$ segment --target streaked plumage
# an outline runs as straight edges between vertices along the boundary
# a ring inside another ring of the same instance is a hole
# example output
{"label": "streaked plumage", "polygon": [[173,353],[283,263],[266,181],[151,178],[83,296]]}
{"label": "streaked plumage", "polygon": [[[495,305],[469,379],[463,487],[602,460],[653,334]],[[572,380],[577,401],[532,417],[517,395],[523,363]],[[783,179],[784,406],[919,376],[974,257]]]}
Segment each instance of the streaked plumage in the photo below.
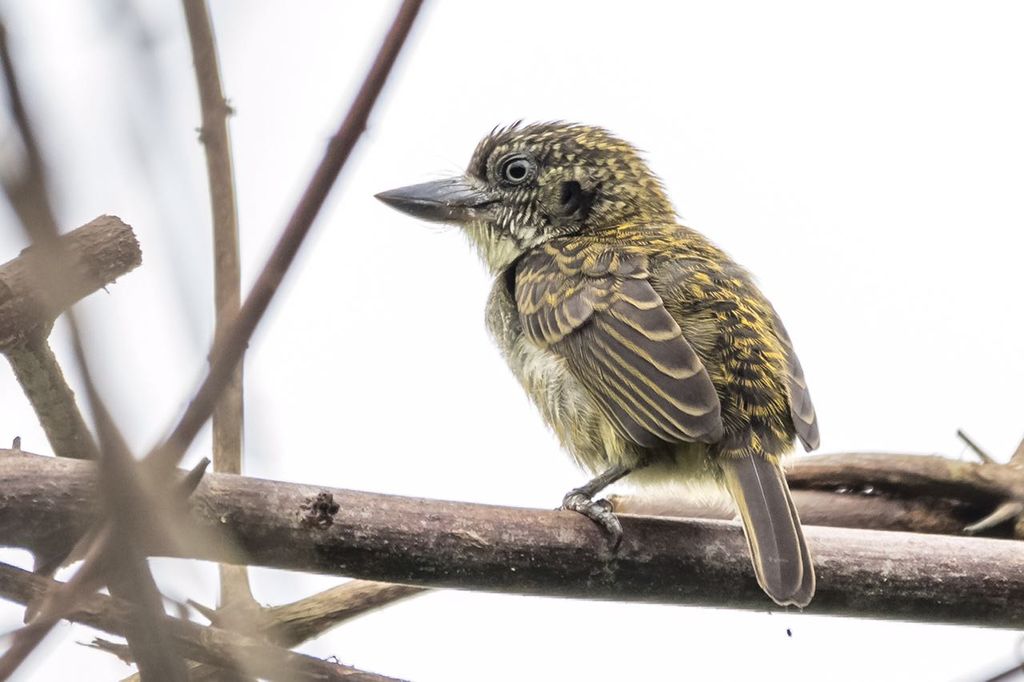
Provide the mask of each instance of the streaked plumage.
{"label": "streaked plumage", "polygon": [[747,273],[701,235],[679,223],[662,187],[633,147],[598,128],[554,123],[495,130],[479,144],[464,178],[383,193],[380,198],[414,214],[461,223],[496,277],[487,307],[487,323],[514,373],[573,458],[595,474],[618,467],[640,480],[711,478],[724,484],[738,503],[759,583],[778,603],[805,605],[814,593],[814,572],[779,463],[797,435],[808,449],[818,446],[817,423],[801,368],[782,322]]}

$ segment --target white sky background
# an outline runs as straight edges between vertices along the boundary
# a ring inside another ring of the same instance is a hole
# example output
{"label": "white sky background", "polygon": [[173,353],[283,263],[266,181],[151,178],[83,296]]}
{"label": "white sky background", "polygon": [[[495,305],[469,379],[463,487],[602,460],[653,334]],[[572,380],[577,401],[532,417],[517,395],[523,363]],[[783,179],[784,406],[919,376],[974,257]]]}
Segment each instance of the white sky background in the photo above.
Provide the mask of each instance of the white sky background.
{"label": "white sky background", "polygon": [[[418,496],[550,508],[583,479],[542,424],[487,337],[482,320],[489,279],[457,231],[418,223],[377,203],[373,192],[461,171],[480,137],[500,122],[563,119],[603,125],[644,149],[687,223],[704,232],[750,269],[783,315],[801,356],[820,417],[823,451],[876,450],[966,455],[953,433],[961,426],[997,456],[1008,457],[1024,430],[1024,317],[1020,314],[1024,168],[1024,5],[1014,2],[707,3],[563,3],[520,0],[514,3],[438,2],[427,7],[348,167],[247,357],[247,473],[258,476]],[[61,223],[69,229],[109,212],[134,225],[144,251],[144,266],[81,305],[102,384],[134,448],[143,452],[164,432],[200,375],[212,327],[211,263],[204,161],[194,130],[200,119],[183,18],[177,3],[138,0],[153,52],[136,51],[137,25],[120,15],[121,3],[30,2],[0,2],[54,177]],[[585,678],[730,679],[785,675],[792,680],[970,679],[1014,663],[1019,633],[805,616],[444,592],[410,601],[342,627],[302,649],[381,673],[423,681]],[[393,11],[392,4],[233,2],[212,2],[225,86],[238,115],[232,120],[246,288],[255,276],[362,76]],[[130,670],[110,657],[72,644],[92,637],[87,629],[61,625],[20,679],[112,679]],[[0,365],[0,442],[21,434],[28,451],[50,450],[5,362]],[[167,594],[214,602],[215,573],[210,565],[154,561]],[[255,573],[257,599],[277,604],[336,583],[333,579],[262,570]],[[25,244],[7,207],[0,209],[0,261],[12,257]],[[2,604],[0,630],[16,626],[21,610]],[[191,452],[190,463],[209,451],[208,432]],[[8,131],[0,127],[0,159],[8,153]],[[27,565],[27,555],[5,551],[0,557]],[[59,328],[57,351],[71,365]],[[564,624],[593,624],[578,634]]]}

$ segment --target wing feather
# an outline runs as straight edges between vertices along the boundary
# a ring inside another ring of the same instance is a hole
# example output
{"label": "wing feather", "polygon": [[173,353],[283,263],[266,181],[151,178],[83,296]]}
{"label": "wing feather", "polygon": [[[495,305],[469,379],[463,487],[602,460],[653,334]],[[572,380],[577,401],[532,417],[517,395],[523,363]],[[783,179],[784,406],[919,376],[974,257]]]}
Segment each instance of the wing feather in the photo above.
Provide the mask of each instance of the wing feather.
{"label": "wing feather", "polygon": [[773,310],[774,316],[774,324],[777,336],[784,348],[786,354],[790,394],[789,398],[790,412],[796,432],[806,451],[817,449],[820,440],[816,414],[800,362],[796,354],[791,340],[777,312]]}
{"label": "wing feather", "polygon": [[554,240],[525,255],[517,265],[515,296],[524,330],[534,343],[553,349],[566,359],[569,370],[589,391],[620,435],[647,448],[666,443],[720,440],[723,429],[717,392],[700,360],[649,281],[646,257],[600,245],[581,246],[577,239]]}

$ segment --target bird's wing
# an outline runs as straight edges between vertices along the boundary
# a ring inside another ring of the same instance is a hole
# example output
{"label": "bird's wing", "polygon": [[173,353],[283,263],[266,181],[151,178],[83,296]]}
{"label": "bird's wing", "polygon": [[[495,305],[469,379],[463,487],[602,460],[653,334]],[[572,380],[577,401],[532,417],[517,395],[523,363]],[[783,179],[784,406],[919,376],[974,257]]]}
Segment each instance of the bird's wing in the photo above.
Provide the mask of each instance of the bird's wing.
{"label": "bird's wing", "polygon": [[533,342],[554,350],[566,359],[569,370],[590,392],[621,436],[642,446],[652,447],[667,442],[714,442],[722,438],[723,428],[718,397],[707,371],[649,281],[647,257],[599,245],[587,245],[571,239],[554,240],[524,255],[516,266],[515,296],[524,331]]}
{"label": "bird's wing", "polygon": [[817,448],[819,444],[819,433],[816,414],[810,395],[800,362],[796,354],[789,336],[777,312],[773,310],[773,320],[776,334],[786,353],[789,384],[789,399],[790,413],[796,431],[806,451],[811,451]]}

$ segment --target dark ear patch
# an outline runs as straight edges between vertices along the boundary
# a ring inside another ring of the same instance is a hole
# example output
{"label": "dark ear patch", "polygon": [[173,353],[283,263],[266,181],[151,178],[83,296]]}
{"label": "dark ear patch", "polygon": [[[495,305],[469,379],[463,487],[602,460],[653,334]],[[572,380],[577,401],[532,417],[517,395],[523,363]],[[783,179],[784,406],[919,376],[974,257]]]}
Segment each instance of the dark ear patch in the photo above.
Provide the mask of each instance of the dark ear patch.
{"label": "dark ear patch", "polygon": [[590,210],[594,196],[593,192],[586,192],[578,181],[573,180],[563,182],[560,187],[559,202],[559,212],[561,217],[579,220],[585,220]]}

